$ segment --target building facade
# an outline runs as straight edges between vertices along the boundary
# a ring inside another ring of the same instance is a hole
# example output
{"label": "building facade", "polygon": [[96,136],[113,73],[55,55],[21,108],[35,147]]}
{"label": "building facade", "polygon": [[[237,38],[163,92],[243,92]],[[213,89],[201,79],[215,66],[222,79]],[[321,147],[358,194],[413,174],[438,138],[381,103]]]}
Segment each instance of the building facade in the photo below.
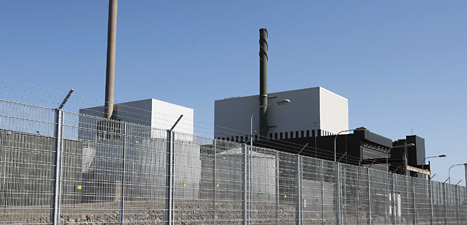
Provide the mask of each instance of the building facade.
{"label": "building facade", "polygon": [[[252,121],[253,135],[259,139],[263,138],[272,139],[279,139],[298,138],[315,136],[323,136],[335,134],[343,130],[347,130],[349,126],[348,111],[348,101],[347,99],[321,87],[312,88],[272,93],[268,93],[268,104],[267,108],[268,132],[267,137],[258,137],[260,124],[259,119],[259,109],[263,107],[259,105],[259,95],[230,98],[215,101],[215,137],[221,139],[239,142],[243,142],[247,141],[250,133],[251,117]],[[275,104],[275,103],[283,99],[289,99],[291,103],[283,106]]]}

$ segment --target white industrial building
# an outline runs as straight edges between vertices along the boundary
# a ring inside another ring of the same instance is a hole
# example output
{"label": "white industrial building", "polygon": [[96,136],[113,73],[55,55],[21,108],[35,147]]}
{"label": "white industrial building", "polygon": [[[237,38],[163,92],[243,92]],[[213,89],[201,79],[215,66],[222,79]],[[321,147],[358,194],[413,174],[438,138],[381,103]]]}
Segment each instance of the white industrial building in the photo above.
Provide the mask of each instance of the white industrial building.
{"label": "white industrial building", "polygon": [[[95,192],[95,196],[100,196],[99,191],[111,193],[117,193],[121,181],[122,161],[125,161],[125,172],[132,175],[125,176],[125,183],[130,184],[131,189],[125,191],[134,194],[133,198],[142,195],[161,197],[165,195],[164,189],[148,188],[149,187],[166,187],[168,146],[167,137],[168,131],[177,123],[174,128],[173,145],[173,171],[174,179],[173,183],[175,187],[190,187],[188,193],[186,189],[175,188],[173,196],[188,199],[197,199],[201,174],[200,144],[193,142],[193,109],[154,99],[148,99],[137,101],[115,104],[113,112],[112,120],[104,119],[104,106],[80,109],[79,122],[79,141],[83,143],[83,188],[90,188],[89,192]],[[90,194],[85,201],[108,201],[113,199],[94,199],[94,194]],[[125,154],[125,159],[121,156]]]}
{"label": "white industrial building", "polygon": [[[268,127],[268,137],[271,139],[282,139],[304,137],[308,137],[316,135],[320,135],[324,136],[338,133],[338,132],[349,129],[348,108],[348,101],[347,99],[321,87],[312,88],[279,92],[273,93],[268,93],[268,105],[267,109]],[[253,127],[254,135],[257,135],[259,130],[259,95],[230,98],[215,101],[215,137],[238,142],[246,141],[250,132],[250,119],[253,114]],[[291,104],[283,105],[274,104],[283,99],[289,99]]]}
{"label": "white industrial building", "polygon": [[[177,139],[182,138],[186,139],[190,142],[190,138],[193,134],[193,125],[194,113],[193,109],[170,103],[155,99],[147,99],[143,100],[121,103],[115,104],[114,107],[113,119],[115,120],[138,124],[156,129],[151,132],[151,137],[158,137],[160,136],[156,130],[169,130],[175,123],[182,114],[183,116],[179,123],[175,127],[172,131],[179,133],[188,134],[186,135],[178,135]],[[90,108],[80,109],[80,114],[85,114],[103,118],[104,116],[104,106],[99,106]]]}

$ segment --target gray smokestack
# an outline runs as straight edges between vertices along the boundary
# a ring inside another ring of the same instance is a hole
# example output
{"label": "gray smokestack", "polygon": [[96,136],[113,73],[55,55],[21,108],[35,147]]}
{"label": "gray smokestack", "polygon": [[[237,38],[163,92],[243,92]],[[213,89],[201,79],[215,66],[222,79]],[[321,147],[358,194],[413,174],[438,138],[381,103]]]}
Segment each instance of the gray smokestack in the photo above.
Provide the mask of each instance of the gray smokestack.
{"label": "gray smokestack", "polygon": [[260,93],[259,98],[260,106],[260,130],[259,137],[266,137],[268,132],[267,106],[268,104],[267,80],[267,64],[268,58],[267,54],[268,48],[268,42],[267,44],[268,34],[267,29],[263,28],[259,30],[260,32],[260,50],[259,54],[260,58]]}
{"label": "gray smokestack", "polygon": [[105,117],[109,119],[112,117],[114,105],[113,106],[114,100],[114,91],[115,69],[116,43],[117,14],[117,0],[109,0],[109,6],[108,29],[107,55],[106,74],[106,79],[105,102]]}

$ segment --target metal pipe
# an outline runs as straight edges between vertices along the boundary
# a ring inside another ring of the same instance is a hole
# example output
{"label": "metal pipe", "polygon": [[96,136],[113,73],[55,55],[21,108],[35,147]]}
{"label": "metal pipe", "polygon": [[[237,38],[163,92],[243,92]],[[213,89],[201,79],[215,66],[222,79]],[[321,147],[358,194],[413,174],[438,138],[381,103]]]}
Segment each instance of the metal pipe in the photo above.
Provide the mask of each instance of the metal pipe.
{"label": "metal pipe", "polygon": [[125,199],[124,201],[125,195],[125,177],[126,169],[125,164],[126,158],[126,138],[127,134],[126,129],[127,123],[124,123],[123,126],[123,134],[122,153],[122,164],[121,191],[121,206],[120,204],[121,209],[120,220],[122,225],[124,224],[125,208]]}
{"label": "metal pipe", "polygon": [[267,29],[263,28],[259,30],[260,32],[260,41],[259,39],[260,46],[260,50],[259,54],[260,58],[260,87],[259,106],[265,106],[260,109],[260,129],[259,138],[267,136],[268,129],[267,110],[268,101],[267,82],[267,64],[268,58],[267,54],[268,48],[268,42],[267,44],[268,34]]}
{"label": "metal pipe", "polygon": [[246,145],[242,144],[242,151],[244,155],[243,154],[242,163],[243,167],[242,168],[243,177],[242,178],[242,219],[243,225],[247,225],[248,224],[247,217],[247,192],[248,168],[248,161],[247,163],[248,155]]}
{"label": "metal pipe", "polygon": [[296,175],[296,191],[297,195],[296,209],[296,225],[301,225],[302,223],[302,202],[301,204],[302,198],[301,188],[302,182],[302,160],[301,156],[297,154],[296,158],[297,162]]}
{"label": "metal pipe", "polygon": [[216,223],[216,191],[217,186],[216,173],[217,157],[216,159],[217,146],[217,142],[215,138],[213,141],[213,169],[212,173],[213,179],[213,192],[212,199],[213,197],[212,210],[212,224],[215,225]]}
{"label": "metal pipe", "polygon": [[370,169],[367,169],[368,188],[368,214],[369,212],[368,219],[368,224],[372,225],[372,206],[371,189],[371,178]]}
{"label": "metal pipe", "polygon": [[279,209],[280,193],[279,195],[280,190],[279,185],[280,185],[279,180],[280,179],[279,172],[280,174],[279,165],[279,152],[276,152],[276,158],[275,162],[276,170],[276,183],[275,181],[276,189],[276,197],[275,202],[276,200],[275,212],[276,216],[275,221],[276,219],[276,225],[279,225]]}
{"label": "metal pipe", "polygon": [[55,109],[55,129],[54,133],[55,141],[55,160],[54,183],[54,199],[52,203],[53,204],[51,214],[51,222],[55,225],[59,225],[60,223],[60,181],[61,175],[60,177],[62,166],[61,168],[62,145],[62,122],[63,122],[62,118],[63,114],[60,109]]}
{"label": "metal pipe", "polygon": [[113,113],[114,93],[115,69],[116,44],[116,39],[117,17],[117,10],[118,0],[109,0],[108,28],[107,49],[106,77],[105,103],[105,118],[110,119]]}
{"label": "metal pipe", "polygon": [[168,225],[172,225],[173,223],[173,178],[174,180],[173,174],[174,176],[173,169],[173,152],[174,140],[173,135],[174,135],[173,131],[167,130],[167,134],[166,163],[166,201],[165,205],[166,209],[166,224]]}

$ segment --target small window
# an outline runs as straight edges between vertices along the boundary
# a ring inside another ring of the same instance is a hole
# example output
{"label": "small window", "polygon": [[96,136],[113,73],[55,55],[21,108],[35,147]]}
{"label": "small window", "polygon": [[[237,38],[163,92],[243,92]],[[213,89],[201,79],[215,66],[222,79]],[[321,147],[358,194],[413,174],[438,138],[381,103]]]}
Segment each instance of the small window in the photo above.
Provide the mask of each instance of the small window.
{"label": "small window", "polygon": [[275,138],[273,139],[278,139],[278,137],[277,133],[274,134]]}
{"label": "small window", "polygon": [[299,131],[294,132],[296,133],[295,137],[298,138],[299,138]]}
{"label": "small window", "polygon": [[301,136],[302,138],[305,137],[303,129],[301,132]]}
{"label": "small window", "polygon": [[285,139],[288,139],[288,133],[287,132],[283,133],[285,134]]}
{"label": "small window", "polygon": [[310,130],[306,130],[306,137],[310,137]]}

